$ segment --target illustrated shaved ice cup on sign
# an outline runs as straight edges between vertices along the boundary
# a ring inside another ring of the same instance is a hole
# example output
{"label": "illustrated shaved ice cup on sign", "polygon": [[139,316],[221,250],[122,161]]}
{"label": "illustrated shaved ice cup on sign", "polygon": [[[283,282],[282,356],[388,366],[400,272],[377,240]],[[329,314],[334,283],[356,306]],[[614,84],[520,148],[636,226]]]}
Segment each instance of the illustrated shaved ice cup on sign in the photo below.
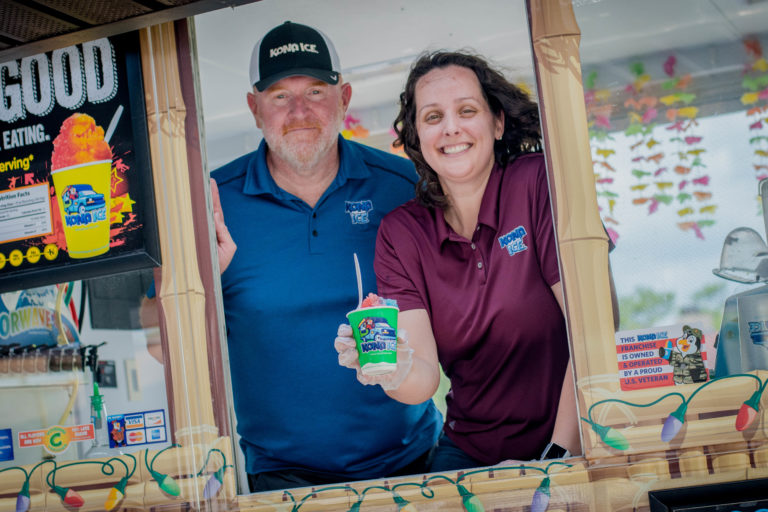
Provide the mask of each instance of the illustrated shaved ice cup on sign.
{"label": "illustrated shaved ice cup on sign", "polygon": [[[86,114],[75,113],[64,121],[59,134],[54,141],[54,149],[52,157],[52,177],[69,256],[75,259],[91,258],[105,253],[109,250],[110,238],[110,227],[109,212],[111,197],[111,175],[112,153],[102,128],[96,125],[95,120]],[[117,119],[113,119],[113,126]]]}

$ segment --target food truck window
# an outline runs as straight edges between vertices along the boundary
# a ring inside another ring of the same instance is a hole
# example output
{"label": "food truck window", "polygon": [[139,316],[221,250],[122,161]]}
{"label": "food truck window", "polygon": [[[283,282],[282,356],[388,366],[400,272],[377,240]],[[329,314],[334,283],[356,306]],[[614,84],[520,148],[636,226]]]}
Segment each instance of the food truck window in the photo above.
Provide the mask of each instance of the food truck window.
{"label": "food truck window", "polygon": [[[763,209],[757,184],[768,175],[768,71],[763,51],[768,43],[768,3],[689,2],[658,2],[575,2],[575,14],[582,33],[580,50],[596,189],[601,218],[616,246],[610,257],[620,306],[620,331],[616,336],[616,346],[602,349],[619,351],[619,379],[624,390],[689,383],[750,370],[768,368],[768,350],[763,346],[768,255]],[[622,346],[644,340],[656,345],[644,357],[639,350],[628,352],[641,358],[645,375],[621,363]],[[679,371],[675,352],[682,355],[700,353],[703,366],[690,372]]]}
{"label": "food truck window", "polygon": [[[251,89],[249,67],[253,46],[268,30],[288,20],[313,26],[324,32],[333,42],[339,54],[343,79],[352,85],[352,100],[341,128],[344,137],[382,150],[396,153],[392,125],[398,111],[398,100],[411,64],[424,50],[467,49],[483,55],[505,71],[507,78],[535,96],[535,87],[526,11],[523,1],[485,1],[482,9],[470,9],[461,1],[439,1],[354,5],[341,0],[322,3],[268,0],[246,6],[217,11],[194,17],[207,167],[211,171],[257,148],[262,139],[247,104],[246,95]],[[348,271],[342,282],[350,290],[348,304],[339,304],[333,328],[312,340],[327,343],[330,359],[336,359],[332,346],[336,325],[345,322],[344,314],[355,307],[357,299],[354,263],[350,246]],[[374,251],[372,246],[356,248],[366,260],[362,277],[364,292],[375,291],[375,279],[370,264]],[[254,351],[262,343],[286,343],[288,339],[253,339]],[[434,399],[443,405],[448,383],[444,382]],[[271,296],[267,282],[258,295],[267,301]],[[297,283],[294,293],[302,295],[302,286],[312,286],[311,282]],[[301,378],[302,368],[296,368],[297,375],[286,375],[287,379]],[[345,368],[337,367],[332,371],[347,372]],[[359,385],[351,376],[349,385]],[[236,395],[238,382],[232,383]],[[270,251],[269,245],[258,250]]]}

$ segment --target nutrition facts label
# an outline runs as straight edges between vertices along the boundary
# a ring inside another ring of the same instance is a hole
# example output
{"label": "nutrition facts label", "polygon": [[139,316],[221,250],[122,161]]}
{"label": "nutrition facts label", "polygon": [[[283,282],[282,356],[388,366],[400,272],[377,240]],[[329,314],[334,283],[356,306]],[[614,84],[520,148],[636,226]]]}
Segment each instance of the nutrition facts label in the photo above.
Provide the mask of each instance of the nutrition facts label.
{"label": "nutrition facts label", "polygon": [[0,244],[12,241],[36,237],[52,233],[51,209],[49,197],[49,189],[48,182],[17,188],[0,192]]}

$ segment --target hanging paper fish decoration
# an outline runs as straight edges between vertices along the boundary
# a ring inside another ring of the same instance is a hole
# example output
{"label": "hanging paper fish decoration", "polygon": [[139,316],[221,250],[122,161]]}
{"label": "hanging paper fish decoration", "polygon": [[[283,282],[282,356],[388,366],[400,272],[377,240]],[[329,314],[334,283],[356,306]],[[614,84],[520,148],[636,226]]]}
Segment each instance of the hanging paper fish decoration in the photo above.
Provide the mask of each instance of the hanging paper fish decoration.
{"label": "hanging paper fish decoration", "polygon": [[768,165],[764,164],[753,164],[754,167],[756,171],[763,169],[767,169],[768,171]]}
{"label": "hanging paper fish decoration", "polygon": [[654,177],[658,177],[661,174],[667,171],[667,167],[662,167],[658,169],[653,173]]}
{"label": "hanging paper fish decoration", "polygon": [[761,113],[765,111],[768,111],[768,105],[763,105],[765,106],[759,106],[750,108],[747,112],[747,115],[750,116]]}
{"label": "hanging paper fish decoration", "polygon": [[597,164],[612,172],[616,172],[614,167],[612,166],[607,162],[599,161],[601,162],[597,162]]}
{"label": "hanging paper fish decoration", "polygon": [[674,172],[678,174],[683,175],[687,174],[691,172],[691,168],[679,165],[678,165],[674,167]]}
{"label": "hanging paper fish decoration", "polygon": [[661,203],[667,205],[671,204],[674,198],[673,196],[666,194],[657,194],[653,196],[654,200]]}
{"label": "hanging paper fish decoration", "polygon": [[611,91],[607,89],[601,89],[596,91],[595,92],[595,96],[598,101],[604,101],[611,97]]}
{"label": "hanging paper fish decoration", "polygon": [[703,201],[711,198],[712,197],[712,193],[710,192],[694,191],[693,194],[696,198],[699,201]]}
{"label": "hanging paper fish decoration", "polygon": [[693,197],[691,195],[687,193],[682,192],[678,194],[676,198],[678,202],[683,203],[689,200]]}
{"label": "hanging paper fish decoration", "polygon": [[764,157],[768,157],[768,151],[760,149],[756,149],[758,150],[754,150],[754,154]]}
{"label": "hanging paper fish decoration", "polygon": [[702,137],[698,136],[686,136],[684,140],[686,144],[691,145],[698,143],[702,140]]}
{"label": "hanging paper fish decoration", "polygon": [[641,155],[632,158],[632,162],[639,162],[644,160],[644,157]]}
{"label": "hanging paper fish decoration", "polygon": [[717,205],[709,205],[701,208],[699,210],[700,213],[707,213],[714,214],[717,208]]}
{"label": "hanging paper fish decoration", "polygon": [[616,203],[615,199],[609,199],[608,203],[609,207],[609,211],[612,215],[613,213],[614,208],[616,204]]}
{"label": "hanging paper fish decoration", "polygon": [[669,90],[674,88],[678,81],[678,79],[673,78],[667,80],[662,83],[662,89],[665,90]]}
{"label": "hanging paper fish decoration", "polygon": [[692,161],[691,167],[705,167],[707,166],[703,164],[700,158],[701,157],[695,157],[693,163]]}
{"label": "hanging paper fish decoration", "polygon": [[644,140],[641,140],[631,145],[630,148],[632,150],[634,150],[644,142]]}
{"label": "hanging paper fish decoration", "polygon": [[607,216],[605,216],[604,219],[604,221],[617,225],[619,224],[618,221],[611,217]]}
{"label": "hanging paper fish decoration", "polygon": [[652,197],[650,205],[649,203],[648,213],[649,215],[655,213],[658,209],[659,201],[653,198]]}
{"label": "hanging paper fish decoration", "polygon": [[650,81],[651,78],[649,74],[644,74],[640,76],[633,82],[633,85],[636,91],[640,91],[646,83]]}
{"label": "hanging paper fish decoration", "polygon": [[642,117],[642,122],[646,124],[650,122],[657,117],[658,113],[656,109],[654,108],[649,108],[649,109],[645,111]]}
{"label": "hanging paper fish decoration", "polygon": [[768,174],[762,174],[755,177],[759,180],[762,180],[768,178]]}
{"label": "hanging paper fish decoration", "polygon": [[670,55],[665,61],[663,65],[663,69],[666,74],[671,77],[675,75],[674,70],[676,63],[676,58],[674,55]]}
{"label": "hanging paper fish decoration", "polygon": [[646,143],[646,146],[650,149],[651,149],[656,145],[660,143],[656,140],[652,138]]}
{"label": "hanging paper fish decoration", "polygon": [[686,180],[681,180],[678,185],[678,190],[681,190],[687,185],[688,181]]}
{"label": "hanging paper fish decoration", "polygon": [[745,49],[749,55],[759,58],[762,57],[762,51],[761,44],[758,39],[754,38],[755,37],[751,37],[744,40],[743,42]]}
{"label": "hanging paper fish decoration", "polygon": [[764,72],[768,71],[768,62],[763,58],[759,59],[753,63],[752,68],[753,70],[758,71]]}
{"label": "hanging paper fish decoration", "polygon": [[632,200],[632,202],[634,205],[638,205],[643,204],[650,200],[651,199],[646,197],[644,198],[636,198]]}
{"label": "hanging paper fish decoration", "polygon": [[677,94],[671,94],[669,95],[663,96],[659,98],[659,101],[664,104],[664,105],[669,106],[675,103],[678,99]]}
{"label": "hanging paper fish decoration", "polygon": [[679,228],[685,231],[692,230],[695,234],[697,238],[704,240],[704,236],[699,226],[696,222],[685,222],[683,223],[678,223]]}
{"label": "hanging paper fish decoration", "polygon": [[751,92],[749,93],[745,93],[741,96],[740,100],[743,105],[748,105],[753,104],[759,101],[759,97],[757,93],[755,92]]}
{"label": "hanging paper fish decoration", "polygon": [[685,89],[690,83],[692,78],[690,74],[686,74],[677,81],[676,86],[679,89]]}
{"label": "hanging paper fish decoration", "polygon": [[632,175],[639,179],[643,178],[643,177],[651,175],[651,172],[645,171],[638,169],[633,169],[631,172]]}
{"label": "hanging paper fish decoration", "polygon": [[689,150],[685,153],[692,155],[697,156],[701,154],[702,153],[706,152],[706,149],[702,148],[698,148],[698,149]]}
{"label": "hanging paper fish decoration", "polygon": [[641,110],[641,105],[635,98],[631,97],[624,102],[624,106],[625,108],[629,108],[631,107],[635,110]]}
{"label": "hanging paper fish decoration", "polygon": [[586,80],[585,81],[585,88],[588,89],[594,89],[597,76],[597,72],[595,71],[591,71],[587,76]]}
{"label": "hanging paper fish decoration", "polygon": [[629,112],[629,117],[630,123],[643,123],[643,119],[638,113],[634,112]]}
{"label": "hanging paper fish decoration", "polygon": [[657,102],[657,98],[654,96],[643,96],[643,97],[639,99],[639,103],[641,106],[645,106],[647,108],[652,108],[656,106]]}
{"label": "hanging paper fish decoration", "polygon": [[684,141],[682,137],[677,136],[669,139],[669,142],[682,142]]}
{"label": "hanging paper fish decoration", "polygon": [[747,90],[756,92],[768,86],[768,75],[762,75],[757,77],[745,76],[742,82],[742,87]]}
{"label": "hanging paper fish decoration", "polygon": [[678,114],[683,117],[692,118],[696,117],[698,113],[698,107],[685,107],[678,109]]}
{"label": "hanging paper fish decoration", "polygon": [[683,131],[686,129],[682,126],[684,125],[684,121],[680,120],[671,125],[666,128],[668,130],[675,130],[679,132]]}
{"label": "hanging paper fish decoration", "polygon": [[638,184],[630,186],[630,190],[635,191],[641,191],[645,189],[648,185],[649,184]]}
{"label": "hanging paper fish decoration", "polygon": [[673,182],[657,182],[655,184],[659,190],[664,190],[664,189],[672,187],[674,184]]}
{"label": "hanging paper fish decoration", "polygon": [[595,121],[596,125],[606,129],[610,129],[611,127],[610,121],[608,117],[600,115],[601,116],[596,116]]}
{"label": "hanging paper fish decoration", "polygon": [[612,155],[616,153],[614,149],[597,149],[596,151],[597,155],[598,155],[604,158],[607,158]]}
{"label": "hanging paper fish decoration", "polygon": [[606,190],[604,190],[597,192],[596,195],[601,196],[612,198],[614,198],[618,197],[618,194],[614,192]]}
{"label": "hanging paper fish decoration", "polygon": [[664,153],[660,152],[650,156],[646,157],[645,161],[652,161],[658,165],[660,161],[664,157]]}
{"label": "hanging paper fish decoration", "polygon": [[596,183],[599,184],[609,184],[613,183],[614,179],[609,177],[605,178],[603,178],[596,180]]}
{"label": "hanging paper fish decoration", "polygon": [[628,126],[625,130],[624,134],[627,136],[642,134],[643,130],[642,129],[642,125],[635,123],[633,123]]}
{"label": "hanging paper fish decoration", "polygon": [[693,184],[707,186],[709,183],[710,178],[708,174],[704,176],[700,177],[692,180]]}
{"label": "hanging paper fish decoration", "polygon": [[589,135],[590,139],[596,139],[601,142],[608,140],[613,140],[615,139],[603,130],[590,130]]}
{"label": "hanging paper fish decoration", "polygon": [[697,224],[701,227],[709,227],[715,224],[717,222],[714,220],[709,219],[705,219],[703,220],[699,220]]}
{"label": "hanging paper fish decoration", "polygon": [[677,211],[678,216],[682,217],[688,215],[693,214],[694,212],[693,208],[687,207],[689,208],[684,208]]}

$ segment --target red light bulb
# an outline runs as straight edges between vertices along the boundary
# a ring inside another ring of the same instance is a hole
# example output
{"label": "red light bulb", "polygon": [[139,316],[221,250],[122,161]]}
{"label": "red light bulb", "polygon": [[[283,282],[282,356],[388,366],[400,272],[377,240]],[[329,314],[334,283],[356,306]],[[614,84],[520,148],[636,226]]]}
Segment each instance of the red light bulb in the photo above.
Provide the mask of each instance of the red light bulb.
{"label": "red light bulb", "polygon": [[79,508],[83,506],[84,500],[81,495],[72,489],[68,488],[59,487],[54,485],[52,490],[57,493],[60,497],[64,503],[74,508]]}
{"label": "red light bulb", "polygon": [[738,412],[735,424],[735,429],[738,431],[742,431],[748,428],[754,421],[757,417],[759,410],[759,404],[761,396],[761,392],[758,390],[746,401],[741,406]]}

